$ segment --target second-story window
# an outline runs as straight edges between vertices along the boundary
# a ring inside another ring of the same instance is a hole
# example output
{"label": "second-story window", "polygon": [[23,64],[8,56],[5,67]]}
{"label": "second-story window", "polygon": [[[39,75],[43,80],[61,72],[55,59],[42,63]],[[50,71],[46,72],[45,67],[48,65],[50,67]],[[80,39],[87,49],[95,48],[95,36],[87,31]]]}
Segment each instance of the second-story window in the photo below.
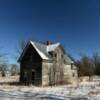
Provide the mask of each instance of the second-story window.
{"label": "second-story window", "polygon": [[55,52],[54,55],[55,59],[57,56],[57,54]]}
{"label": "second-story window", "polygon": [[71,65],[71,69],[74,69],[74,65],[72,63]]}
{"label": "second-story window", "polygon": [[57,58],[57,53],[53,52],[49,52],[49,54],[52,56],[50,57]]}
{"label": "second-story window", "polygon": [[61,59],[63,59],[63,53],[61,56]]}
{"label": "second-story window", "polygon": [[32,54],[31,56],[30,54],[30,62],[32,62],[33,58]]}
{"label": "second-story window", "polygon": [[75,73],[72,73],[72,76],[75,77]]}

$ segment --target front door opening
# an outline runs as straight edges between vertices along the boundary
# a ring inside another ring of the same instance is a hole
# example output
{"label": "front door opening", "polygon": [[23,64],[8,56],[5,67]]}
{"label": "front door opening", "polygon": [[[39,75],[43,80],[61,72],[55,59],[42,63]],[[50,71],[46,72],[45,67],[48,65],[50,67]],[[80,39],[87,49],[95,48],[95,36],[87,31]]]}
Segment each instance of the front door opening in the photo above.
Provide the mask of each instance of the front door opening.
{"label": "front door opening", "polygon": [[33,70],[32,72],[32,76],[31,77],[32,83],[34,83],[35,74]]}

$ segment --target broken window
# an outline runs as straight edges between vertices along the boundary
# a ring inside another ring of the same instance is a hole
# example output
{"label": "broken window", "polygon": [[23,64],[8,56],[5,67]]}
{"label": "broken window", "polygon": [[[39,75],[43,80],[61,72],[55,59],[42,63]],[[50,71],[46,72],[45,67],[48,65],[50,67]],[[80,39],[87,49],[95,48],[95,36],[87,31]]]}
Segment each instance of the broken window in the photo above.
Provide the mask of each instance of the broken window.
{"label": "broken window", "polygon": [[75,73],[72,73],[72,76],[75,77]]}

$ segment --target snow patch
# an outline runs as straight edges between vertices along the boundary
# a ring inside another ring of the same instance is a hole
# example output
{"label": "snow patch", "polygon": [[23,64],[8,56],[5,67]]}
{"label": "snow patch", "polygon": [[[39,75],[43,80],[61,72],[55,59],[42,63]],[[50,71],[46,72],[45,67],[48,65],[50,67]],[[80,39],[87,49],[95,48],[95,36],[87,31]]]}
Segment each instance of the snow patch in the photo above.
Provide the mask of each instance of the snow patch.
{"label": "snow patch", "polygon": [[35,42],[30,41],[33,46],[42,58],[43,59],[49,60],[49,58],[42,52],[38,49],[34,43]]}
{"label": "snow patch", "polygon": [[57,47],[61,44],[59,43],[55,43],[57,44],[48,45],[47,48],[47,52],[52,51],[54,51],[56,48]]}

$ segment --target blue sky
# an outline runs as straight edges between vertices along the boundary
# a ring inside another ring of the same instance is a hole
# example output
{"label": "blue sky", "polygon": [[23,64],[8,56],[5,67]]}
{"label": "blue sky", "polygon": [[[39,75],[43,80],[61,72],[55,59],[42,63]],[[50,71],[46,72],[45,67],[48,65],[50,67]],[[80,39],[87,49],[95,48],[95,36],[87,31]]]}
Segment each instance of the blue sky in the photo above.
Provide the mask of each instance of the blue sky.
{"label": "blue sky", "polygon": [[4,47],[3,48],[1,52],[8,53],[8,62],[11,63],[15,63],[16,61],[13,56],[14,55],[16,54],[16,49],[18,45],[19,41],[31,39],[43,41],[49,40],[61,42],[65,47],[66,51],[70,53],[74,58],[78,59],[81,52],[88,55],[92,55],[95,51],[96,52],[100,53],[100,0],[0,0],[0,46]]}

